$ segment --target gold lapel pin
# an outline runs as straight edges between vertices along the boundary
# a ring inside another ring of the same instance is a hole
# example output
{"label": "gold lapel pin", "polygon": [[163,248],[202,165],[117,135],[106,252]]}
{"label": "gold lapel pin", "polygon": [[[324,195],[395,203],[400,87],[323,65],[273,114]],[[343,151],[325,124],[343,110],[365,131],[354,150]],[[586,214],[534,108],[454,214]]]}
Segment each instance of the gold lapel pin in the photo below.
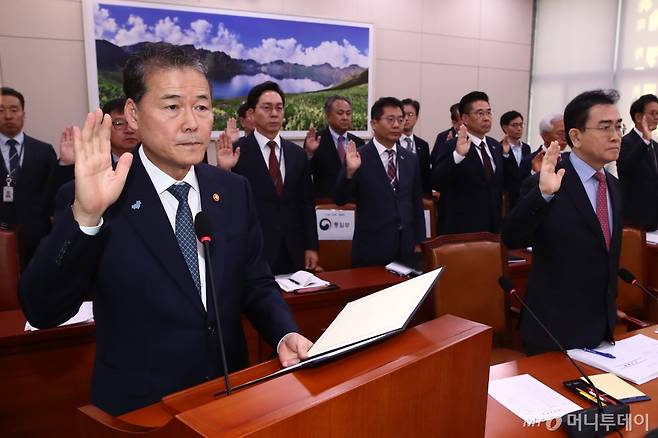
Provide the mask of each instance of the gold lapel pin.
{"label": "gold lapel pin", "polygon": [[212,196],[212,200],[215,202],[219,202],[220,198],[219,194],[215,193]]}

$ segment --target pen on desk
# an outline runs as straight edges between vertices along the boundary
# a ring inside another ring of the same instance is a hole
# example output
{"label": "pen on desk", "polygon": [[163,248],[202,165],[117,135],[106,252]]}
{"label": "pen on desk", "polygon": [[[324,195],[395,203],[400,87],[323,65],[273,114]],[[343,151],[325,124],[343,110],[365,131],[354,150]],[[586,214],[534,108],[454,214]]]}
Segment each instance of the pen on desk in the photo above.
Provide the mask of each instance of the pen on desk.
{"label": "pen on desk", "polygon": [[299,286],[301,286],[301,284],[297,281],[291,278],[289,278],[290,281]]}
{"label": "pen on desk", "polygon": [[[580,388],[576,388],[579,393],[580,394],[584,397],[588,399],[594,403],[598,403],[596,401],[596,398],[587,392],[584,391]],[[606,404],[605,402],[601,401],[602,406],[605,406]]]}
{"label": "pen on desk", "polygon": [[582,348],[583,351],[590,353],[599,355],[605,357],[613,359],[615,359],[617,358],[613,355],[609,353],[603,352],[596,350],[588,348]]}

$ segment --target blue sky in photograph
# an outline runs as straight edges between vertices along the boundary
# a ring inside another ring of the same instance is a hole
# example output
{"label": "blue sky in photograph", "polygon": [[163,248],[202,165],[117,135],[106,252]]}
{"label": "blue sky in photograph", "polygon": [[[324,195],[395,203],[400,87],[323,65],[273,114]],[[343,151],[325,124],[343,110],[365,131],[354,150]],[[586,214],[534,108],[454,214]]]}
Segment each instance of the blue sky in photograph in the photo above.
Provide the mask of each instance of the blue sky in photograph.
{"label": "blue sky in photograph", "polygon": [[368,67],[368,48],[369,29],[363,27],[219,14],[98,3],[94,11],[95,33],[96,38],[110,41],[120,46],[129,45],[144,41],[165,41],[177,44],[193,44],[198,48],[223,51],[233,57],[241,59],[253,59],[259,62],[268,62],[281,59],[306,65],[320,64],[326,61],[338,68],[353,64]]}

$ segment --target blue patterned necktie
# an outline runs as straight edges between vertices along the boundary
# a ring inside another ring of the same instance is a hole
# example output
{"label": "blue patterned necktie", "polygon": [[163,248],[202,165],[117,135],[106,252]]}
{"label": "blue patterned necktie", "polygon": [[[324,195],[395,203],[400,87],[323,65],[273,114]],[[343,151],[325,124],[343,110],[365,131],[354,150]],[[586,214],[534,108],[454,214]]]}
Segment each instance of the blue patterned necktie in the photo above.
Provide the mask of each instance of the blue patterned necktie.
{"label": "blue patterned necktie", "polygon": [[188,194],[191,187],[187,182],[182,184],[174,184],[167,189],[179,202],[176,214],[175,223],[175,234],[183,256],[190,272],[195,285],[200,295],[201,289],[198,260],[197,247],[192,215],[188,202]]}
{"label": "blue patterned necktie", "polygon": [[[19,143],[14,139],[9,139],[6,143],[9,147],[9,159],[10,165],[9,172],[9,176],[11,176],[13,180],[17,179],[18,170],[20,166],[20,158],[17,152],[16,145]],[[15,181],[12,185],[16,186]]]}

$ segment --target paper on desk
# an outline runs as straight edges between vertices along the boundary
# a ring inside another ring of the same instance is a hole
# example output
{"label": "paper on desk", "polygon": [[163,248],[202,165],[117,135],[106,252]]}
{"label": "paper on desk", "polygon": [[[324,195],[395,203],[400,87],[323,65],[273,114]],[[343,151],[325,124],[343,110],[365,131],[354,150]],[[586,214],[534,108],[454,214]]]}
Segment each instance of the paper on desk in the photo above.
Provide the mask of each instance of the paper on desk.
{"label": "paper on desk", "polygon": [[348,303],[307,353],[311,357],[348,345],[403,328],[405,324],[433,284],[444,269],[440,268],[435,270],[387,288],[354,301]]}
{"label": "paper on desk", "polygon": [[[303,271],[298,271],[297,273],[280,275],[275,276],[275,280],[283,291],[288,292],[297,290],[301,290],[305,288],[311,288],[328,286],[331,284],[310,273]],[[304,285],[296,284],[290,280],[291,276],[299,273],[300,272],[304,272],[308,274]]]}
{"label": "paper on desk", "polygon": [[[640,397],[647,395],[612,373],[606,373],[604,374],[590,375],[589,377],[592,382],[598,389],[623,402],[626,399],[632,399]],[[581,377],[583,381],[585,380]]]}
{"label": "paper on desk", "polygon": [[[77,314],[65,322],[59,325],[60,326],[70,325],[89,321],[93,321],[93,303],[90,301],[86,301],[82,303]],[[26,321],[25,331],[34,331],[39,329],[34,327],[27,322]]]}
{"label": "paper on desk", "polygon": [[652,231],[650,232],[646,232],[646,242],[651,243],[657,244],[658,242],[658,231]]}
{"label": "paper on desk", "polygon": [[515,376],[489,381],[488,394],[528,424],[537,424],[581,409],[582,408],[528,374]]}
{"label": "paper on desk", "polygon": [[606,343],[601,344],[596,350],[612,354],[616,358],[610,358],[590,353],[580,349],[572,349],[567,351],[570,357],[586,364],[617,375],[622,378],[637,384],[643,384],[658,377],[658,340],[640,334],[618,341],[613,345]]}

